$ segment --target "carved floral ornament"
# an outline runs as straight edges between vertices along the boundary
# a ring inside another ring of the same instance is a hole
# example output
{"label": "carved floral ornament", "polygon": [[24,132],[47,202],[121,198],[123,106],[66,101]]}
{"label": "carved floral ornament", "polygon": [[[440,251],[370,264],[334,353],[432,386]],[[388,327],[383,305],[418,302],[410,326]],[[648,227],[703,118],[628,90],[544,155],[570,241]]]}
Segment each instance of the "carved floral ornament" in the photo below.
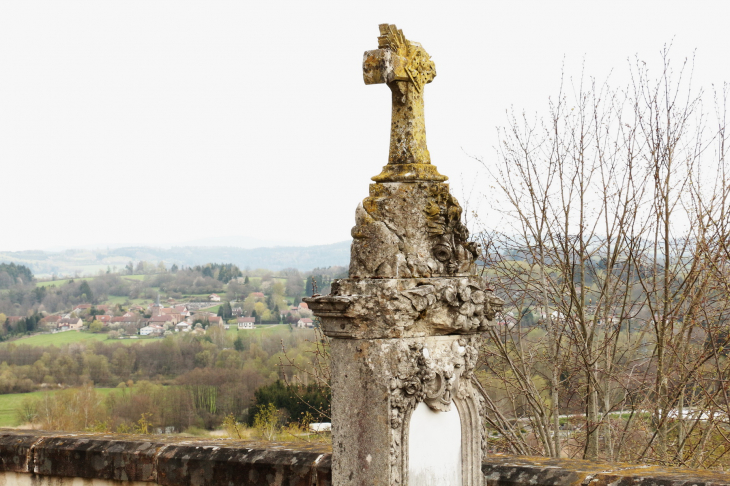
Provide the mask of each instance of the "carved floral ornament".
{"label": "carved floral ornament", "polygon": [[453,393],[459,393],[463,399],[466,393],[460,385],[462,380],[470,380],[476,363],[478,353],[472,340],[462,339],[453,341],[450,352],[432,357],[428,346],[421,343],[412,343],[400,364],[400,369],[390,382],[391,396],[391,427],[396,428],[401,427],[406,412],[411,411],[423,400],[433,411],[448,412],[451,408]]}

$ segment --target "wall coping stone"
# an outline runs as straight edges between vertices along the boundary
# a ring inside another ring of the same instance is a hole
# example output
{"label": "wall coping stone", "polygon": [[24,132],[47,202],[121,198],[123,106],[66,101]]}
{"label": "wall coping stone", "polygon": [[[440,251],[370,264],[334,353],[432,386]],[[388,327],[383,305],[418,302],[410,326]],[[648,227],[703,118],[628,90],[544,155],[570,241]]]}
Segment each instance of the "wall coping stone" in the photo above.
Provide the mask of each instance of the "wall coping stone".
{"label": "wall coping stone", "polygon": [[546,485],[635,486],[713,486],[730,485],[730,474],[724,472],[704,470],[696,470],[624,463],[607,463],[573,459],[520,456],[493,454],[484,460],[482,467],[487,486],[530,485]]}
{"label": "wall coping stone", "polygon": [[[0,474],[7,472],[32,474],[38,476],[73,477],[107,480],[149,482],[164,485],[202,486],[243,485],[331,486],[331,448],[329,444],[300,442],[292,443],[199,438],[195,437],[96,433],[71,433],[10,429],[0,429]],[[665,468],[658,466],[494,454],[484,459],[482,467],[487,486],[535,486],[546,485],[627,486],[730,486],[730,474],[716,471]]]}

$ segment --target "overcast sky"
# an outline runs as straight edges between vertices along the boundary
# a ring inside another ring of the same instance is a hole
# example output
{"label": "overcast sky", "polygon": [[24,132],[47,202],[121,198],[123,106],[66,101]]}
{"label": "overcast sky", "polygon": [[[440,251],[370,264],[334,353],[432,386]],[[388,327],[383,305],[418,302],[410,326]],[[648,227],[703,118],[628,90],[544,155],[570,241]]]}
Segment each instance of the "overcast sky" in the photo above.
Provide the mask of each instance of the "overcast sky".
{"label": "overcast sky", "polygon": [[0,251],[137,244],[160,246],[220,242],[242,246],[327,244],[348,239],[357,203],[367,195],[369,181],[388,160],[390,93],[385,85],[364,86],[361,67],[363,51],[377,48],[378,23],[395,23],[409,39],[420,42],[436,62],[437,76],[425,91],[427,133],[432,162],[450,179],[454,195],[476,199],[486,186],[483,170],[469,155],[493,158],[497,126],[506,123],[506,108],[544,113],[549,95],[556,95],[564,60],[566,75],[579,75],[584,58],[586,73],[603,79],[610,71],[617,85],[625,81],[628,59],[635,55],[655,62],[663,45],[673,41],[672,58],[678,61],[696,52],[695,84],[707,87],[730,80],[728,2],[592,2],[294,1],[50,1],[0,1]]}

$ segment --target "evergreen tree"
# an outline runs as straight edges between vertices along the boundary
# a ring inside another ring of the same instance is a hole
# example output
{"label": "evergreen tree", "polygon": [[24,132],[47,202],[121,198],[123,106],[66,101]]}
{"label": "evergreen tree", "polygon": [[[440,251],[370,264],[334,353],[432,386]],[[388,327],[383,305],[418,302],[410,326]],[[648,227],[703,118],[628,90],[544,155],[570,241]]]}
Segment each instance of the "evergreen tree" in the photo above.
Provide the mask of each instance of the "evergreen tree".
{"label": "evergreen tree", "polygon": [[219,307],[219,312],[223,311],[219,315],[224,318],[223,319],[227,320],[231,318],[233,314],[232,309],[232,307],[229,301],[228,301]]}
{"label": "evergreen tree", "polygon": [[240,332],[236,334],[238,335],[234,341],[234,348],[235,350],[240,352],[245,351],[247,347],[246,344],[242,338],[242,336]]}
{"label": "evergreen tree", "polygon": [[321,387],[311,384],[306,386],[300,385],[286,385],[282,380],[278,380],[272,384],[258,388],[254,393],[254,402],[249,411],[249,423],[253,425],[253,420],[260,409],[272,404],[278,409],[288,410],[291,421],[300,421],[308,411],[313,417],[315,421],[325,421],[330,414],[331,390],[327,387]]}
{"label": "evergreen tree", "polygon": [[91,289],[87,281],[85,280],[80,284],[79,289],[79,296],[85,295],[86,296],[86,300],[91,303],[94,303],[94,297]]}

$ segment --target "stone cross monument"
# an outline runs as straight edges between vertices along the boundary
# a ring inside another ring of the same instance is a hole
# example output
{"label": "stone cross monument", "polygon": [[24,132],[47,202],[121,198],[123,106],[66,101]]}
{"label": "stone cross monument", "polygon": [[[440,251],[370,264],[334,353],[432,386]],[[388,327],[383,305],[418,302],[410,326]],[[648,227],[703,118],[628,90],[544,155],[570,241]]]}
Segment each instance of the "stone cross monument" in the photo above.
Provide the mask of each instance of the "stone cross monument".
{"label": "stone cross monument", "polygon": [[479,336],[492,322],[503,303],[476,273],[477,244],[468,241],[468,232],[461,220],[462,209],[431,161],[426,144],[423,97],[425,87],[436,75],[434,62],[420,44],[408,40],[394,25],[380,25],[379,49],[365,52],[363,66],[365,84],[386,83],[392,92],[392,117],[389,160],[380,175],[373,177],[368,196],[357,208],[348,278],[334,281],[330,295],[305,298],[331,341],[333,462],[333,484],[340,486],[432,485],[449,486],[477,486],[482,484],[481,465],[485,443],[482,419],[483,405],[482,390],[474,378]]}

